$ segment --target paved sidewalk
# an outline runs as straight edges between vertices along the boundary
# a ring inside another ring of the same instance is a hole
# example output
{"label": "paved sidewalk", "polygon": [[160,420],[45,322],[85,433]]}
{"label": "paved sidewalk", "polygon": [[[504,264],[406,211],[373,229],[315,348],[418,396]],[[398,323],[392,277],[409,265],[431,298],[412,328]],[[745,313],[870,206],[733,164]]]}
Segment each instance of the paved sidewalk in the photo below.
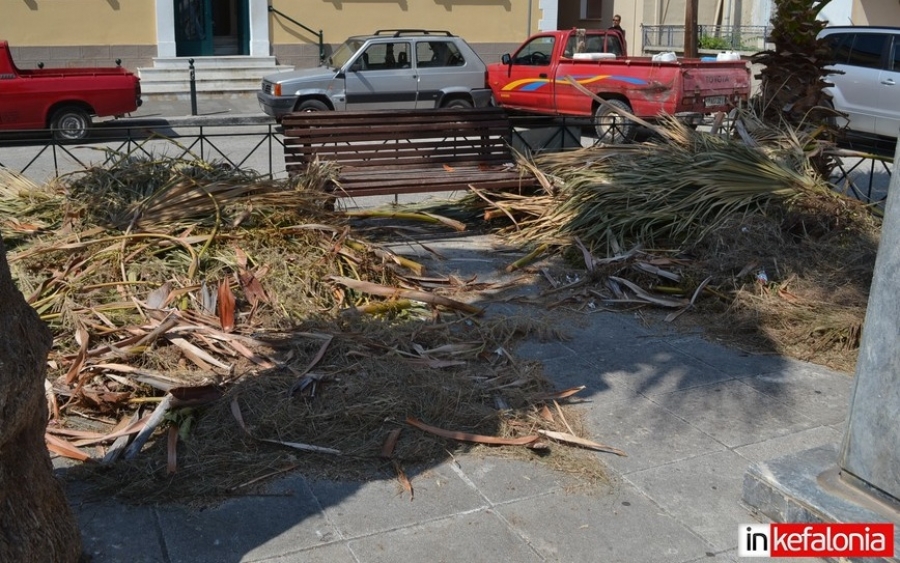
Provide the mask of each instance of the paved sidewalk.
{"label": "paved sidewalk", "polygon": [[[754,462],[818,446],[839,444],[848,407],[852,376],[777,356],[752,355],[717,345],[696,334],[645,325],[637,315],[599,312],[565,321],[569,341],[526,341],[515,352],[519,358],[543,361],[546,373],[559,388],[586,384],[582,407],[591,438],[627,451],[628,457],[595,454],[609,469],[613,481],[605,490],[590,492],[542,464],[469,455],[410,473],[416,499],[401,493],[396,480],[353,483],[311,480],[297,473],[270,484],[270,495],[237,498],[203,511],[177,506],[133,507],[110,502],[85,503],[76,482],[68,486],[92,563],[148,563],[327,562],[331,563],[526,562],[720,563],[737,561],[738,525],[756,520],[741,504],[743,476]],[[446,258],[440,261],[417,246],[396,245],[395,250],[414,256],[436,273],[456,272],[485,281],[509,279],[501,267],[516,258],[497,247],[496,236],[475,236],[428,241],[428,247]],[[491,315],[553,315],[539,308],[499,301],[482,303]],[[533,285],[519,291],[535,292]]]}
{"label": "paved sidewalk", "polygon": [[255,93],[237,95],[226,97],[204,97],[201,93],[196,100],[196,108],[193,107],[190,98],[169,98],[156,96],[145,99],[141,108],[120,120],[143,119],[161,119],[171,123],[183,125],[192,124],[200,124],[225,120],[241,120],[247,122],[274,122],[274,119],[263,113],[258,103]]}

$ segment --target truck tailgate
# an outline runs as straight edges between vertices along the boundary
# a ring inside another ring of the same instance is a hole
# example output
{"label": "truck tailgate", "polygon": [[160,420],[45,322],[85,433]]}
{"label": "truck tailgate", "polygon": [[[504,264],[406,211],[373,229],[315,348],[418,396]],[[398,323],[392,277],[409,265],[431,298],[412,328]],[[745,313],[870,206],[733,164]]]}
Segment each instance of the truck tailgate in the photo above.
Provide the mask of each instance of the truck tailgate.
{"label": "truck tailgate", "polygon": [[750,75],[747,63],[740,61],[700,62],[691,62],[682,63],[683,88],[685,99],[682,105],[694,105],[697,110],[714,111],[733,106],[740,102],[745,101],[750,89]]}

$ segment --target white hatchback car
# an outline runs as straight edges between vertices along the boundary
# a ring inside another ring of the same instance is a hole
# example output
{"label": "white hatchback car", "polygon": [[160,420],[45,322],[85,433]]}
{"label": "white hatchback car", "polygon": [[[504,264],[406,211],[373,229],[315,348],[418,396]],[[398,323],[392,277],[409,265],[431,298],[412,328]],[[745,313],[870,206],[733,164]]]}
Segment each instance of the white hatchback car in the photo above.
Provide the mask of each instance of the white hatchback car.
{"label": "white hatchback car", "polygon": [[848,114],[849,123],[847,128],[853,133],[871,136],[897,138],[900,131],[900,27],[835,26],[823,29],[818,36],[828,44],[836,63],[833,68],[843,74],[827,75],[826,80],[834,85],[826,90],[833,96],[834,109]]}

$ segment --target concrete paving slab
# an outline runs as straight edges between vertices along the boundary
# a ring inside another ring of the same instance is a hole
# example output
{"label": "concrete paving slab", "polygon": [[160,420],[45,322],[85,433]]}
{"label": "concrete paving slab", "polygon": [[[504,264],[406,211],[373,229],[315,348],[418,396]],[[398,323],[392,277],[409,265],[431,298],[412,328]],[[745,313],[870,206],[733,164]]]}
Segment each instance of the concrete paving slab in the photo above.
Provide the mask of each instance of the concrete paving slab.
{"label": "concrete paving slab", "polygon": [[838,424],[846,419],[852,390],[853,379],[851,375],[826,369],[820,366],[814,366],[793,361],[782,370],[746,378],[742,381],[756,390],[786,402],[793,411],[803,415],[821,424]]}
{"label": "concrete paving slab", "polygon": [[487,508],[489,503],[445,464],[418,473],[407,467],[407,474],[414,488],[415,500],[411,500],[409,494],[403,491],[396,479],[362,483],[329,481],[310,481],[310,488],[323,507],[327,519],[339,532],[343,538],[350,539],[376,534],[459,514]]}
{"label": "concrete paving slab", "polygon": [[539,463],[490,456],[466,457],[457,459],[449,464],[451,468],[455,467],[461,478],[480,493],[491,505],[496,505],[549,494],[556,491],[564,491],[581,485],[577,479],[561,473],[550,471]]}
{"label": "concrete paving slab", "polygon": [[777,398],[759,392],[737,379],[733,379],[701,387],[654,396],[654,401],[674,414],[727,446],[734,448],[781,436],[785,436],[817,426],[815,422],[791,409],[791,405]]}
{"label": "concrete paving slab", "polygon": [[684,421],[646,397],[636,395],[632,398],[604,403],[601,407],[593,405],[586,409],[585,420],[591,435],[595,440],[625,450],[627,457],[611,455],[603,457],[604,463],[624,475],[670,464],[674,462],[725,449],[725,445]]}
{"label": "concrete paving slab", "polygon": [[764,461],[806,449],[827,445],[839,444],[843,436],[843,429],[839,429],[832,426],[820,426],[781,437],[767,440],[737,448],[733,450],[751,462]]}
{"label": "concrete paving slab", "polygon": [[[663,342],[648,340],[636,355],[623,354],[610,360],[604,357],[603,364],[608,366],[621,365],[621,370],[606,372],[605,377],[609,380],[624,378],[639,393],[645,396],[655,396],[681,390],[687,390],[730,379],[731,376],[687,355],[678,352]],[[590,359],[599,363],[597,356],[593,355]]]}
{"label": "concrete paving slab", "polygon": [[289,551],[283,554],[269,558],[256,560],[250,559],[245,559],[243,563],[355,563],[359,563],[359,561],[354,555],[346,541],[341,543],[328,545],[305,550]]}
{"label": "concrete paving slab", "polygon": [[393,530],[388,533],[362,538],[350,542],[350,547],[360,563],[394,563],[400,561],[412,561],[442,563],[470,563],[478,561],[505,563],[536,563],[543,560],[521,537],[517,535],[491,509],[482,509],[477,511],[432,521],[419,525]]}
{"label": "concrete paving slab", "polygon": [[548,561],[572,562],[601,561],[605,563],[677,563],[691,561],[711,552],[707,543],[662,510],[642,493],[627,483],[618,483],[610,492],[593,495],[569,494],[562,492],[499,506],[495,510]]}
{"label": "concrete paving slab", "polygon": [[[236,115],[255,116],[273,121],[270,117],[265,115],[260,108],[254,93],[253,94],[216,97],[209,97],[198,94],[196,101],[196,117],[201,119],[211,117],[226,115]],[[190,98],[185,99],[167,98],[155,96],[150,96],[145,99],[143,104],[126,118],[120,120],[131,118],[178,117],[191,117],[194,109],[191,104]]]}
{"label": "concrete paving slab", "polygon": [[614,355],[618,349],[625,353],[643,347],[652,334],[627,315],[606,312],[587,315],[580,315],[572,313],[560,313],[555,316],[561,322],[561,327],[569,337],[566,344],[576,358],[585,358],[604,351]]}
{"label": "concrete paving slab", "polygon": [[[650,396],[707,385],[714,382],[727,380],[733,377],[702,362],[675,350],[663,341],[656,339],[642,339],[627,345],[587,347],[584,341],[592,341],[595,337],[584,335],[576,335],[571,342],[536,344],[529,340],[516,350],[517,355],[544,360],[546,371],[554,373],[554,379],[562,387],[585,384],[589,387],[583,395],[603,394],[603,398],[621,399],[641,394]],[[572,351],[568,356],[564,354],[565,348]],[[603,341],[602,337],[597,337],[597,341]],[[577,347],[585,348],[578,352]]]}
{"label": "concrete paving slab", "polygon": [[70,496],[70,500],[81,530],[84,553],[90,556],[90,563],[120,563],[124,562],[145,563],[168,563],[169,559],[163,548],[163,534],[158,524],[156,513],[152,507],[144,506],[138,507],[124,506],[114,501],[92,502],[83,502]]}
{"label": "concrete paving slab", "polygon": [[[572,363],[573,359],[573,351],[566,345],[566,341],[562,340],[548,341],[538,341],[531,340],[520,345],[515,348],[514,352],[517,358],[528,361],[541,361],[545,363],[560,360],[564,363]],[[584,365],[585,370],[589,367],[586,362],[581,362],[576,360],[578,363]]]}
{"label": "concrete paving slab", "polygon": [[[746,563],[749,559],[740,557],[736,549],[717,554],[712,557],[705,557],[689,563]],[[764,563],[797,563],[798,559],[794,558],[787,559],[783,558],[766,558]],[[825,561],[817,558],[805,558],[801,560],[804,563],[825,563]]]}
{"label": "concrete paving slab", "polygon": [[724,450],[701,455],[628,475],[627,479],[661,506],[668,514],[706,540],[713,548],[714,553],[736,546],[739,525],[754,521],[749,513],[740,504],[742,483],[747,464],[744,458],[729,450]]}
{"label": "concrete paving slab", "polygon": [[323,515],[319,503],[307,487],[304,479],[294,477],[274,483],[264,494],[230,500],[220,505],[201,510],[177,506],[159,510],[159,526],[165,538],[166,551],[171,561],[189,561],[193,563],[226,563],[269,558],[288,552],[317,546],[340,539],[338,531]]}
{"label": "concrete paving slab", "polygon": [[666,343],[682,353],[698,360],[727,375],[736,377],[775,372],[779,371],[792,362],[781,355],[753,353],[730,347],[720,343],[709,341],[701,335],[686,336],[682,335],[665,338]]}
{"label": "concrete paving slab", "polygon": [[598,405],[606,402],[627,399],[637,396],[637,391],[628,377],[613,377],[594,362],[585,359],[575,358],[570,355],[551,359],[543,361],[544,372],[559,389],[564,389],[584,385],[585,389],[576,395],[578,399],[588,404]]}
{"label": "concrete paving slab", "polygon": [[[701,386],[729,379],[733,376],[687,354],[672,346],[664,339],[635,334],[637,328],[630,322],[607,323],[597,318],[603,328],[599,331],[588,329],[569,330],[572,339],[551,348],[550,343],[543,346],[559,354],[562,347],[572,351],[570,365],[596,377],[602,384],[594,384],[600,390],[612,389],[625,390],[650,396]],[[545,361],[569,357],[561,356],[547,358],[550,354],[537,354],[533,352],[535,346],[529,339],[516,351],[526,357],[537,356]],[[622,341],[621,336],[630,330],[633,336]]]}
{"label": "concrete paving slab", "polygon": [[739,563],[739,559],[737,553],[737,549],[715,554],[705,555],[702,557],[688,563]]}

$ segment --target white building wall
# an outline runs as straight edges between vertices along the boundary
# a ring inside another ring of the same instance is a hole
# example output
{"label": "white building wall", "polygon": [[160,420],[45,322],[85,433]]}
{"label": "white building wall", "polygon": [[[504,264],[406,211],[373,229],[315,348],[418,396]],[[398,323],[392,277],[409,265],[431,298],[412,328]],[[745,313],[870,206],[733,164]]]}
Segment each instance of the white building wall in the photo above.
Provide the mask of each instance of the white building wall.
{"label": "white building wall", "polygon": [[756,0],[745,3],[750,6],[749,21],[744,21],[743,25],[754,26],[767,26],[771,25],[771,19],[774,15],[775,11],[773,0]]}
{"label": "white building wall", "polygon": [[558,0],[539,0],[539,8],[541,11],[541,16],[538,22],[538,27],[539,31],[547,31],[556,30],[558,25]]}
{"label": "white building wall", "polygon": [[853,0],[833,0],[818,14],[818,19],[828,21],[830,25],[853,25],[851,17]]}

